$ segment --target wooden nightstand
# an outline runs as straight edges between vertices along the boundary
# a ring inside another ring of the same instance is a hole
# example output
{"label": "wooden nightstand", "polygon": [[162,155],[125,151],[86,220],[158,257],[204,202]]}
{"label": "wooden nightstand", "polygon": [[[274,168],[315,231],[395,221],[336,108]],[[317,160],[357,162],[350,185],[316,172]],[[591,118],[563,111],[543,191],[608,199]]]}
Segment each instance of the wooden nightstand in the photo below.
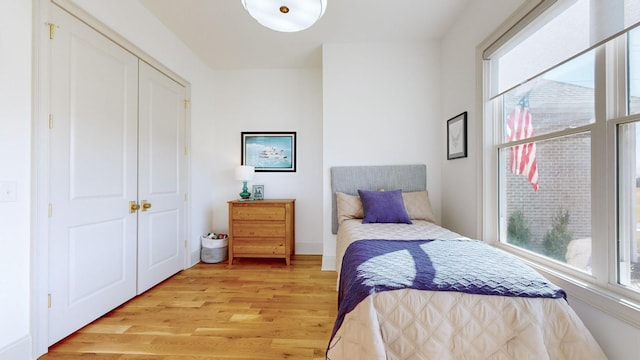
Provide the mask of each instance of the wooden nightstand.
{"label": "wooden nightstand", "polygon": [[286,264],[289,265],[291,256],[294,252],[295,230],[295,199],[271,199],[267,200],[243,201],[229,201],[229,265],[233,264],[234,258],[241,257],[285,258]]}

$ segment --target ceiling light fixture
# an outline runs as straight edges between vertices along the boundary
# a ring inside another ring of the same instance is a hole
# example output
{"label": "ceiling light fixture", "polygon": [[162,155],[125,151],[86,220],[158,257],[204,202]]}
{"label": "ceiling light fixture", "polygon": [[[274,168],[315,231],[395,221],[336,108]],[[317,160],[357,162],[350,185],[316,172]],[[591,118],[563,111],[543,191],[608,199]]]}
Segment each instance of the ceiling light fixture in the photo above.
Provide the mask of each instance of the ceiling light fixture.
{"label": "ceiling light fixture", "polygon": [[242,4],[247,11],[257,22],[266,27],[276,31],[285,32],[297,32],[308,28],[321,18],[326,10],[327,0],[241,0]]}

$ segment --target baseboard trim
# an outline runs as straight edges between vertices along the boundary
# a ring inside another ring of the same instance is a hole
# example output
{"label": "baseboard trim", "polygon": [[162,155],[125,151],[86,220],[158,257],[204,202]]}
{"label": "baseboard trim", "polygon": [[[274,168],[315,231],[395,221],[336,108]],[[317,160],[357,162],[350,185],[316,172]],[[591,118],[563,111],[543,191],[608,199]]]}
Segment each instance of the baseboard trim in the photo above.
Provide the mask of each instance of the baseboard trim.
{"label": "baseboard trim", "polygon": [[[299,243],[296,243],[295,248],[295,254],[304,255],[322,255],[323,244],[307,242],[303,242]],[[190,252],[190,259],[191,263],[187,266],[190,267],[200,262],[200,249]],[[335,263],[335,258],[333,262]],[[334,268],[335,270],[335,264]]]}
{"label": "baseboard trim", "polygon": [[193,266],[201,261],[201,250],[199,246],[198,250],[192,251],[191,252],[189,257],[189,261],[190,261],[186,268],[189,268]]}
{"label": "baseboard trim", "polygon": [[323,245],[322,243],[300,242],[296,242],[295,247],[295,254],[306,255],[322,255]]}
{"label": "baseboard trim", "polygon": [[322,270],[325,271],[335,271],[336,269],[336,256],[329,256],[323,255],[322,264]]}
{"label": "baseboard trim", "polygon": [[35,358],[32,353],[32,339],[30,335],[26,335],[25,337],[21,338],[2,349],[0,349],[0,359],[23,360],[31,360]]}

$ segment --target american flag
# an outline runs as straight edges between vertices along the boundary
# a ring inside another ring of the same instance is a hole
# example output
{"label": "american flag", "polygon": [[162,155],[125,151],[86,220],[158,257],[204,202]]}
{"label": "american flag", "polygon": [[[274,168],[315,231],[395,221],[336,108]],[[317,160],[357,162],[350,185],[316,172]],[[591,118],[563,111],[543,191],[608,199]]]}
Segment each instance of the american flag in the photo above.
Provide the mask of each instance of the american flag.
{"label": "american flag", "polygon": [[[536,147],[535,143],[526,143],[511,147],[510,162],[510,168],[512,173],[521,175],[525,175],[532,186],[534,191],[538,191],[538,175],[536,157]],[[529,108],[529,93],[527,93],[521,99],[514,109],[511,112],[508,117],[506,127],[506,141],[515,141],[529,138],[533,136],[532,118]]]}

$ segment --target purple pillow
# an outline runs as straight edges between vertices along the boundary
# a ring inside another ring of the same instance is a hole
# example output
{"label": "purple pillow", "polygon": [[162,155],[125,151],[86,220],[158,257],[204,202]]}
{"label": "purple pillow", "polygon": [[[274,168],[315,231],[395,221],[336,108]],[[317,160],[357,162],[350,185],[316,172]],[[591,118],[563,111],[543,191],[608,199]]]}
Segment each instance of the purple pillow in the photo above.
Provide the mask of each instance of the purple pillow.
{"label": "purple pillow", "polygon": [[375,191],[357,190],[361,199],[364,213],[363,224],[372,223],[399,223],[412,224],[405,207],[401,190],[385,191]]}

